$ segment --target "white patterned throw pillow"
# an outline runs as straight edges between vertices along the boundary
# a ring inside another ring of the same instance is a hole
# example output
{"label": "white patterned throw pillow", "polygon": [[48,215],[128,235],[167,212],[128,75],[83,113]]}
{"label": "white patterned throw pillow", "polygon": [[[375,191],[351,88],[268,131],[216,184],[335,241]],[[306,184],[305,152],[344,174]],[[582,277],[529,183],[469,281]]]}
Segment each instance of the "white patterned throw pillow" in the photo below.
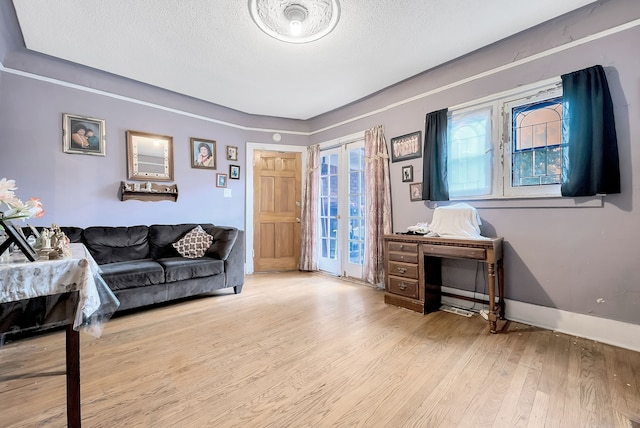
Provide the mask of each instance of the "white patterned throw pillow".
{"label": "white patterned throw pillow", "polygon": [[212,243],[214,238],[203,230],[201,226],[197,226],[186,234],[186,235],[172,245],[183,257],[190,258],[198,258],[203,256]]}

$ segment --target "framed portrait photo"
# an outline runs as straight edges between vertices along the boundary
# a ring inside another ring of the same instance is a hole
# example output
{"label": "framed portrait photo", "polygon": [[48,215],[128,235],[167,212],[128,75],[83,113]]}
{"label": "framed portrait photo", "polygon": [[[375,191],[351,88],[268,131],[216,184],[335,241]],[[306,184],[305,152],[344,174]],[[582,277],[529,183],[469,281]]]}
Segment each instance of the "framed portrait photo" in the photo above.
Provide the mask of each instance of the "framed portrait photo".
{"label": "framed portrait photo", "polygon": [[229,178],[237,180],[240,179],[240,166],[236,165],[230,165],[229,168]]}
{"label": "framed portrait photo", "polygon": [[102,156],[106,156],[106,127],[105,120],[65,113],[63,116],[63,149],[64,153]]}
{"label": "framed portrait photo", "polygon": [[403,166],[402,169],[402,182],[412,182],[413,180],[413,166]]}
{"label": "framed portrait photo", "polygon": [[216,176],[216,187],[222,188],[226,188],[227,186],[227,174],[219,173],[217,173]]}
{"label": "framed portrait photo", "polygon": [[226,146],[226,159],[232,161],[238,161],[238,147],[236,146]]}
{"label": "framed portrait photo", "polygon": [[391,148],[392,162],[395,162],[422,157],[422,150],[421,131],[417,131],[412,133],[393,138],[391,140]]}
{"label": "framed portrait photo", "polygon": [[413,183],[409,185],[410,195],[410,201],[421,201],[422,199],[422,182],[418,182],[420,183]]}
{"label": "framed portrait photo", "polygon": [[210,169],[215,170],[216,168],[216,142],[213,140],[209,140],[197,138],[191,138],[190,141],[191,163],[192,168]]}

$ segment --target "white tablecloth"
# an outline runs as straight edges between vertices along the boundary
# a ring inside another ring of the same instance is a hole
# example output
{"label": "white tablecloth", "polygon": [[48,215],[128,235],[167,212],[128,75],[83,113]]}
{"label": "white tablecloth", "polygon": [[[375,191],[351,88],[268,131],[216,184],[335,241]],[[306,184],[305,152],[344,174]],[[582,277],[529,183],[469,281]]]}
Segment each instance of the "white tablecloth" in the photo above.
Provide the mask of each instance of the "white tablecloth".
{"label": "white tablecloth", "polygon": [[72,256],[64,259],[28,261],[21,255],[13,253],[11,262],[0,264],[0,303],[13,302],[43,296],[79,291],[79,300],[74,323],[74,328],[91,334],[97,337],[101,335],[104,324],[116,310],[120,303],[100,276],[100,268],[83,244],[71,244]]}

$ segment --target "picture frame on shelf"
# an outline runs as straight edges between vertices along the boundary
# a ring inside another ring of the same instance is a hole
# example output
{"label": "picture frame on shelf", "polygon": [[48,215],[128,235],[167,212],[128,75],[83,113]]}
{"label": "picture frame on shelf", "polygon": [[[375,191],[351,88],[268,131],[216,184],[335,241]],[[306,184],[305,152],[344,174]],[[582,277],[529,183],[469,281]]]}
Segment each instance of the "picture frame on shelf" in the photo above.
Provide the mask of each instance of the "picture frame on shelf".
{"label": "picture frame on shelf", "polygon": [[216,141],[198,138],[190,138],[191,167],[194,168],[215,170],[217,168],[216,149]]}
{"label": "picture frame on shelf", "polygon": [[412,183],[409,185],[410,201],[421,201],[422,199],[422,182],[417,182],[419,183]]}
{"label": "picture frame on shelf", "polygon": [[0,220],[0,225],[4,230],[8,238],[4,242],[0,243],[0,255],[7,251],[13,242],[31,262],[38,260],[38,255],[34,248],[29,243],[26,239],[21,229],[13,225],[12,221],[4,220]]}
{"label": "picture frame on shelf", "polygon": [[227,174],[221,173],[217,173],[216,176],[216,187],[221,188],[226,188],[227,186]]}
{"label": "picture frame on shelf", "polygon": [[81,154],[99,156],[106,156],[106,121],[102,119],[93,118],[85,116],[63,113],[63,152],[70,154]]}
{"label": "picture frame on shelf", "polygon": [[174,168],[173,153],[173,137],[142,132],[126,130],[127,148],[128,179],[134,180],[155,181],[173,181],[173,172]]}
{"label": "picture frame on shelf", "polygon": [[236,165],[230,165],[229,168],[229,179],[233,179],[236,180],[240,179],[240,166]]}
{"label": "picture frame on shelf", "polygon": [[420,130],[412,133],[407,134],[397,137],[391,139],[391,150],[392,162],[402,161],[422,157],[422,134]]}
{"label": "picture frame on shelf", "polygon": [[402,169],[402,182],[413,182],[413,166],[409,165],[410,166],[403,166]]}
{"label": "picture frame on shelf", "polygon": [[27,225],[31,231],[31,233],[36,239],[39,238],[40,238],[40,233],[33,225],[29,224],[27,224]]}
{"label": "picture frame on shelf", "polygon": [[236,146],[226,146],[226,159],[230,161],[238,161],[238,147]]}

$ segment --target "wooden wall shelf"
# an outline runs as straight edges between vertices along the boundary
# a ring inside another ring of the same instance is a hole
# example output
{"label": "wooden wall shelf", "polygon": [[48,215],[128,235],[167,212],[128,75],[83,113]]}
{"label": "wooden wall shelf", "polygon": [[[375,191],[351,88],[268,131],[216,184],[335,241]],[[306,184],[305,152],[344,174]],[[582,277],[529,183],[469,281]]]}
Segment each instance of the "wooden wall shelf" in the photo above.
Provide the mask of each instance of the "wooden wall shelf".
{"label": "wooden wall shelf", "polygon": [[150,201],[171,201],[176,202],[178,197],[178,191],[177,184],[169,185],[148,182],[134,183],[129,183],[122,181],[119,190],[119,197],[121,201],[131,200]]}

